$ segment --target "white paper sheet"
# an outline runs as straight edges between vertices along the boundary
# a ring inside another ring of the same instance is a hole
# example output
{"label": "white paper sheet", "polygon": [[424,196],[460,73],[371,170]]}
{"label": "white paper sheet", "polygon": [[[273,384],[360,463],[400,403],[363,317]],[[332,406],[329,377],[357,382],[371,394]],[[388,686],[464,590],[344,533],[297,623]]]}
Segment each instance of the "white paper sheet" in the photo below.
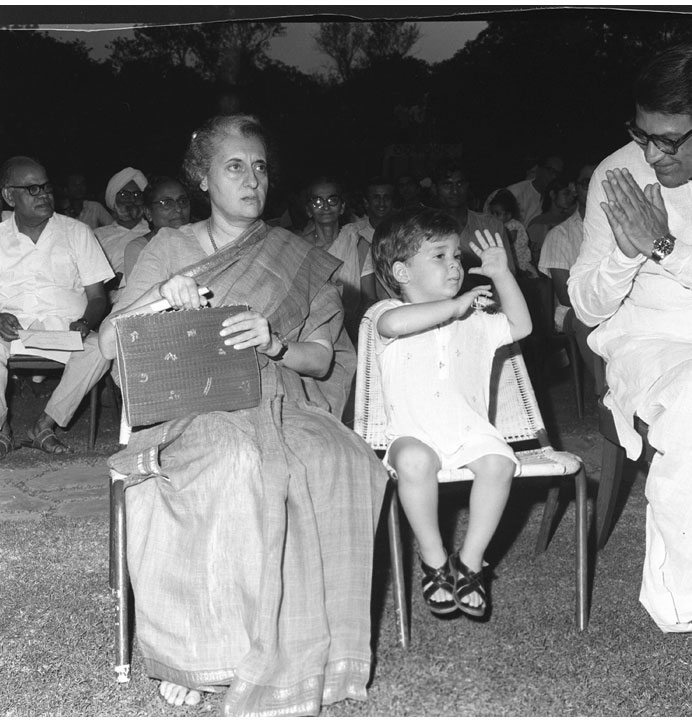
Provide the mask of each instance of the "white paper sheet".
{"label": "white paper sheet", "polygon": [[42,349],[66,351],[78,351],[83,350],[83,346],[81,334],[77,331],[59,330],[23,329],[18,331],[19,339],[25,348]]}

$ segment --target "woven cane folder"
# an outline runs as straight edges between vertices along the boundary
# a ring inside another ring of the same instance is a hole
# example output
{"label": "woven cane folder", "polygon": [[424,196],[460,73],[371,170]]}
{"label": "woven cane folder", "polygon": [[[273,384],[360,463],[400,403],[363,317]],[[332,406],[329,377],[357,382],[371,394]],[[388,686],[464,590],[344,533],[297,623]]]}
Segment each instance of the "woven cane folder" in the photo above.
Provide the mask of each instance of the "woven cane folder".
{"label": "woven cane folder", "polygon": [[236,350],[219,335],[223,320],[241,311],[248,310],[248,306],[225,306],[221,307],[133,315],[114,319],[117,339],[117,357],[126,418],[131,427],[148,425],[189,415],[215,411],[228,411],[254,407],[260,402],[260,380],[258,363],[255,348]]}

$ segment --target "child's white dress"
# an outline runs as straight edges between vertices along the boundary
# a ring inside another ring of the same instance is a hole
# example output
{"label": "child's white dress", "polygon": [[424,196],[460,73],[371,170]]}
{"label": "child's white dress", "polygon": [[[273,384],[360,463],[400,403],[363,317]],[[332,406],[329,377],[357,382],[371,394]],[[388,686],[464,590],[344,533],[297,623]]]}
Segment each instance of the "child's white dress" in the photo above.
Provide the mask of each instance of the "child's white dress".
{"label": "child's white dress", "polygon": [[438,454],[442,468],[459,468],[487,454],[501,454],[519,464],[511,448],[488,419],[489,391],[492,362],[496,349],[512,341],[508,320],[503,313],[491,314],[476,310],[462,320],[456,320],[421,333],[389,339],[381,337],[376,330],[377,322],[382,313],[403,303],[395,298],[377,302],[372,312],[375,331],[375,352],[381,376],[387,419],[386,436],[390,445],[397,437],[412,436],[428,445]]}

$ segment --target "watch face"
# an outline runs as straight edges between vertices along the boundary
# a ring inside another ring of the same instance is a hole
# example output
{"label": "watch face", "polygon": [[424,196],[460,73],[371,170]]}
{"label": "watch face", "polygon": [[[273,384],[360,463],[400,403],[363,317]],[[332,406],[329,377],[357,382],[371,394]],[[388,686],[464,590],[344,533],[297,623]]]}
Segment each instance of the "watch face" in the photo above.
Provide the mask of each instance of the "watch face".
{"label": "watch face", "polygon": [[668,256],[674,250],[675,238],[669,235],[665,235],[653,241],[652,258],[657,262],[659,262]]}

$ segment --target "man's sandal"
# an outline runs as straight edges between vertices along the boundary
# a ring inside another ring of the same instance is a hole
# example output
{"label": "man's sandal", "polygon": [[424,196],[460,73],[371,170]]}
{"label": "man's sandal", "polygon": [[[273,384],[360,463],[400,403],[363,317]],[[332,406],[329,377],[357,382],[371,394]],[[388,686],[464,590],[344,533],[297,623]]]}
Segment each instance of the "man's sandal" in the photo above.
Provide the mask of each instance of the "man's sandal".
{"label": "man's sandal", "polygon": [[449,565],[449,560],[446,560],[443,566],[436,569],[429,566],[421,560],[421,568],[424,574],[421,584],[425,602],[433,613],[439,615],[448,615],[457,611],[457,605],[452,597],[445,601],[437,601],[432,598],[435,593],[439,590],[445,590],[451,595],[453,592],[455,579],[452,571]]}
{"label": "man's sandal", "polygon": [[0,432],[0,459],[4,458],[11,451],[17,448],[17,444],[14,438],[11,434],[5,434],[4,432]]}
{"label": "man's sandal", "polygon": [[33,436],[28,432],[28,438],[22,442],[22,446],[30,448],[38,449],[48,454],[59,455],[70,453],[72,450],[57,437],[53,429],[47,428]]}
{"label": "man's sandal", "polygon": [[[472,571],[459,559],[458,552],[450,556],[449,563],[456,575],[453,591],[454,600],[458,608],[467,615],[480,618],[486,614],[488,607],[488,600],[486,591],[483,582],[483,569],[477,572]],[[471,605],[465,600],[474,593],[478,594],[481,599],[480,605]]]}

